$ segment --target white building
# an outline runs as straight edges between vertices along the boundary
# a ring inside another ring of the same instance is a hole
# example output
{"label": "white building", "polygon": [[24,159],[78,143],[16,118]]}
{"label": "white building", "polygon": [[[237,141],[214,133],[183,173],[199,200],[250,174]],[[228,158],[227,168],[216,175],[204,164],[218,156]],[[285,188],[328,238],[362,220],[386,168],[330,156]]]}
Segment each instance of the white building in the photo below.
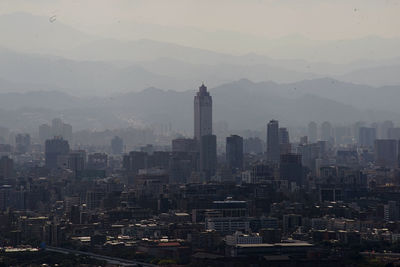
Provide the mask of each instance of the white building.
{"label": "white building", "polygon": [[232,246],[239,244],[261,244],[262,242],[262,237],[257,234],[243,234],[242,232],[236,231],[234,234],[226,236],[226,244]]}

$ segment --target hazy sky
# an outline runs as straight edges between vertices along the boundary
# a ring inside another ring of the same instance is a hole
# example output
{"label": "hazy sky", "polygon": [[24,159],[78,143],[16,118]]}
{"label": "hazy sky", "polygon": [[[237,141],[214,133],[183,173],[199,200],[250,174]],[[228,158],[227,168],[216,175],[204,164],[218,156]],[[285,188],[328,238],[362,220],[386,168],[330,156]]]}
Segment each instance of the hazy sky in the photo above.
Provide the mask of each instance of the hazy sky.
{"label": "hazy sky", "polygon": [[56,15],[58,20],[83,30],[96,33],[101,32],[104,25],[129,21],[174,27],[192,27],[200,30],[209,31],[224,30],[265,36],[272,38],[295,34],[303,35],[313,39],[321,40],[328,39],[341,39],[356,38],[371,35],[378,35],[384,37],[400,37],[400,0],[83,0],[1,0],[0,5],[0,12],[4,14],[14,12],[26,12],[39,15],[50,16]]}

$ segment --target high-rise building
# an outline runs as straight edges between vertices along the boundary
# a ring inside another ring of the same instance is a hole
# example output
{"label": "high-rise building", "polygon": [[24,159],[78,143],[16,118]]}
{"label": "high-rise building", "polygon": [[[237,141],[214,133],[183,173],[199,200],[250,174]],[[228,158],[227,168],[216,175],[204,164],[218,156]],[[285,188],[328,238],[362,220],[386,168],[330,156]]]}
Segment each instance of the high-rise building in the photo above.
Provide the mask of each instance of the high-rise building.
{"label": "high-rise building", "polygon": [[388,205],[384,205],[384,219],[387,221],[397,221],[399,217],[399,209],[398,205],[396,201],[388,201]]}
{"label": "high-rise building", "polygon": [[217,162],[216,158],[216,136],[212,134],[212,98],[208,91],[206,86],[202,84],[194,98],[194,137],[197,143],[200,154],[200,163],[199,161],[200,170],[204,175],[206,179],[210,179],[214,174],[215,176]]}
{"label": "high-rise building", "polygon": [[378,139],[376,140],[375,141],[375,145],[374,149],[375,153],[375,161],[377,165],[382,166],[389,167],[393,167],[397,165],[398,155],[398,142],[397,140],[389,139]]}
{"label": "high-rise building", "polygon": [[20,154],[24,154],[28,152],[30,149],[31,143],[31,139],[29,134],[17,134],[15,137],[16,149],[16,153]]}
{"label": "high-rise building", "polygon": [[243,166],[243,138],[240,136],[236,135],[232,135],[226,138],[226,159],[229,166],[232,170],[242,170]]}
{"label": "high-rise building", "polygon": [[67,156],[70,150],[68,141],[63,139],[62,137],[55,137],[52,139],[46,140],[45,145],[45,164],[48,169],[55,169],[58,167],[58,163],[59,157],[63,156]]}
{"label": "high-rise building", "polygon": [[194,98],[194,136],[198,143],[200,141],[202,136],[208,135],[212,135],[212,98],[208,91],[206,86],[203,83],[199,88],[199,90]]}
{"label": "high-rise building", "polygon": [[63,122],[61,119],[57,118],[56,118],[52,120],[52,127],[51,125],[52,131],[52,135],[55,136],[59,136],[68,141],[71,141],[72,139],[72,126]]}
{"label": "high-rise building", "polygon": [[211,177],[215,175],[216,171],[217,163],[216,140],[216,136],[214,135],[204,135],[201,137],[200,144],[200,170],[205,176],[206,180],[210,179]]}
{"label": "high-rise building", "polygon": [[388,132],[389,129],[394,128],[394,125],[392,121],[388,120],[386,121],[385,121],[380,125],[377,137],[380,139],[384,139],[388,138],[391,139]]}
{"label": "high-rise building", "polygon": [[282,154],[280,157],[280,175],[281,179],[286,180],[287,180],[291,183],[296,183],[297,186],[301,186],[303,182],[303,173],[302,158],[300,154],[295,154],[292,153],[288,154]]}
{"label": "high-rise building", "polygon": [[267,160],[272,162],[279,163],[280,156],[279,135],[279,125],[278,121],[274,120],[271,120],[267,125]]}
{"label": "high-rise building", "polygon": [[42,144],[46,142],[45,141],[51,138],[52,138],[52,127],[47,124],[43,124],[39,126],[39,138]]}
{"label": "high-rise building", "polygon": [[279,143],[282,144],[289,144],[290,142],[289,137],[289,133],[287,129],[288,128],[279,128]]}
{"label": "high-rise building", "polygon": [[124,153],[123,152],[123,141],[121,137],[115,136],[111,141],[111,147],[112,153],[116,155]]}
{"label": "high-rise building", "polygon": [[289,133],[287,129],[288,128],[279,128],[279,138],[280,154],[286,154],[291,153],[291,146],[289,137]]}
{"label": "high-rise building", "polygon": [[400,128],[398,127],[394,128],[388,128],[387,131],[387,138],[389,139],[393,139],[400,140]]}
{"label": "high-rise building", "polygon": [[10,178],[13,176],[14,172],[14,167],[13,160],[7,156],[4,156],[0,158],[0,179],[5,179]]}
{"label": "high-rise building", "polygon": [[308,138],[309,142],[314,143],[317,141],[317,135],[318,137],[317,128],[317,124],[313,121],[308,124]]}
{"label": "high-rise building", "polygon": [[170,180],[169,178],[170,183],[177,184],[183,184],[187,183],[188,179],[193,171],[198,171],[198,161],[199,161],[198,157],[199,153],[197,152],[173,151],[171,154],[169,165],[169,172]]}
{"label": "high-rise building", "polygon": [[326,141],[331,142],[332,140],[332,125],[328,122],[326,121],[322,123],[321,128],[321,139],[322,141]]}
{"label": "high-rise building", "polygon": [[169,173],[170,177],[169,181],[173,184],[182,184],[186,183],[192,172],[198,170],[199,158],[199,153],[196,140],[191,138],[179,138],[172,140],[172,151],[169,164]]}
{"label": "high-rise building", "polygon": [[317,159],[321,157],[321,152],[320,143],[313,143],[309,144],[304,144],[297,147],[298,154],[299,153],[302,157],[302,165],[308,168],[314,173],[315,173],[316,169],[316,159]]}
{"label": "high-rise building", "polygon": [[335,144],[339,145],[344,144],[351,143],[350,134],[350,129],[349,127],[341,126],[336,126],[334,129],[334,138]]}
{"label": "high-rise building", "polygon": [[146,152],[136,151],[131,151],[129,154],[124,156],[123,161],[123,167],[127,172],[131,172],[135,174],[137,174],[141,169],[145,169],[147,165],[147,154]]}
{"label": "high-rise building", "polygon": [[374,146],[374,142],[376,138],[376,129],[371,127],[360,127],[359,130],[359,142],[360,146],[373,148],[372,147]]}
{"label": "high-rise building", "polygon": [[68,124],[65,124],[61,119],[57,118],[55,118],[54,120],[53,118],[51,125],[45,124],[40,125],[39,128],[39,138],[42,143],[43,143],[47,140],[52,138],[56,136],[61,137],[65,140],[70,141],[72,140],[72,126]]}
{"label": "high-rise building", "polygon": [[86,151],[84,150],[75,150],[77,151],[72,151],[69,153],[68,160],[68,168],[73,171],[74,171],[75,175],[84,170],[86,165]]}

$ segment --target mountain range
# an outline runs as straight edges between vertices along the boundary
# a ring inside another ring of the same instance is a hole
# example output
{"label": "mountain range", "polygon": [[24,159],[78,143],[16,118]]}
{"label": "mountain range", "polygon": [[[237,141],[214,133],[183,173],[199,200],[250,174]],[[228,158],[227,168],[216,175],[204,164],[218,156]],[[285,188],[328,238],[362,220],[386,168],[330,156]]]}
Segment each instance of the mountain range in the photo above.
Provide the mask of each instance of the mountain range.
{"label": "mountain range", "polygon": [[[213,100],[215,122],[226,122],[231,129],[262,129],[268,119],[278,119],[287,125],[300,126],[305,125],[312,120],[319,122],[327,120],[337,125],[341,125],[358,121],[365,121],[370,122],[390,119],[397,122],[400,112],[400,107],[396,106],[396,99],[399,99],[400,88],[396,86],[377,88],[345,83],[329,78],[323,78],[292,83],[280,84],[273,82],[261,82],[257,83],[244,79],[222,85],[210,89]],[[0,106],[3,110],[0,117],[1,125],[19,129],[34,129],[39,124],[56,117],[60,117],[73,124],[75,129],[101,129],[121,127],[160,125],[171,125],[173,129],[191,131],[193,118],[193,102],[194,90],[180,92],[176,91],[159,89],[153,87],[137,92],[129,92],[116,94],[110,97],[75,97],[61,92],[47,91],[16,93],[0,93]],[[360,95],[360,101],[352,103],[351,99],[356,94]],[[338,93],[328,95],[333,87]]]}
{"label": "mountain range", "polygon": [[[173,43],[173,38],[161,40],[151,40],[144,34],[131,34],[137,38],[116,39],[112,36],[91,35],[64,24],[60,20],[20,13],[5,15],[0,15],[0,27],[2,34],[0,40],[0,125],[22,130],[36,129],[37,125],[56,117],[61,117],[73,124],[75,129],[100,129],[133,126],[148,126],[154,124],[170,124],[177,129],[190,130],[192,126],[192,103],[195,90],[203,81],[209,86],[215,103],[215,121],[225,121],[234,129],[263,128],[267,119],[275,118],[292,125],[303,125],[311,120],[320,121],[328,120],[338,124],[350,123],[359,120],[372,121],[390,119],[397,121],[400,110],[398,103],[400,86],[400,54],[397,48],[400,42],[397,38],[387,39],[372,36],[357,40],[313,42],[299,37],[282,38],[268,45],[268,52],[253,48],[258,53],[235,54],[223,53],[206,48],[191,46],[186,42]],[[349,57],[348,62],[322,61],[310,55],[296,58],[291,52],[294,45],[298,45],[299,54],[339,54],[344,57],[358,48],[357,56]],[[360,59],[367,49],[375,53],[366,59]],[[200,36],[218,36],[218,34],[201,32]],[[231,41],[236,38],[234,33],[220,33],[231,37]],[[282,55],[282,51],[288,51],[285,57],[279,58],[270,57]],[[15,25],[13,32],[6,29],[9,24]],[[249,41],[259,39],[253,36],[247,36]],[[282,41],[285,45],[279,46]]]}
{"label": "mountain range", "polygon": [[[182,91],[192,89],[203,80],[213,87],[244,78],[258,82],[271,80],[280,83],[290,83],[310,79],[328,77],[349,82],[369,85],[378,87],[386,85],[399,85],[400,55],[397,48],[400,44],[398,38],[386,39],[373,36],[355,40],[312,42],[298,36],[293,36],[270,42],[271,52],[260,53],[231,54],[175,43],[157,40],[143,39],[150,36],[133,31],[131,37],[124,40],[89,34],[64,24],[61,17],[52,22],[49,18],[23,13],[0,15],[0,28],[2,32],[0,39],[0,78],[6,82],[24,84],[15,86],[26,89],[61,90],[76,95],[103,95],[120,92],[137,91],[150,87]],[[333,49],[344,57],[354,49],[361,56],[368,48],[368,58],[359,59],[348,63],[336,63],[313,60],[311,56],[300,58],[289,51],[307,48],[311,54],[335,54]],[[234,34],[223,32],[221,36],[228,35],[227,40],[239,40]],[[199,32],[200,36],[217,38],[218,34]],[[241,36],[258,43],[265,42],[253,36]],[[13,86],[1,85],[0,91],[13,91]],[[276,59],[282,52],[288,50],[284,59]],[[381,50],[389,55],[375,56]],[[12,32],[7,29],[7,25],[14,25]],[[281,52],[273,52],[280,47]],[[286,45],[280,46],[281,41]]]}

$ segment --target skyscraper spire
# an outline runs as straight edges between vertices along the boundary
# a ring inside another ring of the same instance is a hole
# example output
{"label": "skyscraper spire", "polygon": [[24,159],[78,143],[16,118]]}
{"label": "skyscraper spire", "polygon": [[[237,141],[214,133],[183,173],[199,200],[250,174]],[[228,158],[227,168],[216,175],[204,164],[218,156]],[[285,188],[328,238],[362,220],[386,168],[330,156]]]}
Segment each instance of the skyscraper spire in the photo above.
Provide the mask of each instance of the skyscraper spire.
{"label": "skyscraper spire", "polygon": [[212,135],[212,98],[207,90],[207,87],[203,84],[199,88],[199,90],[196,94],[194,98],[194,138],[198,141],[200,141],[201,137],[205,135]]}

